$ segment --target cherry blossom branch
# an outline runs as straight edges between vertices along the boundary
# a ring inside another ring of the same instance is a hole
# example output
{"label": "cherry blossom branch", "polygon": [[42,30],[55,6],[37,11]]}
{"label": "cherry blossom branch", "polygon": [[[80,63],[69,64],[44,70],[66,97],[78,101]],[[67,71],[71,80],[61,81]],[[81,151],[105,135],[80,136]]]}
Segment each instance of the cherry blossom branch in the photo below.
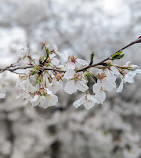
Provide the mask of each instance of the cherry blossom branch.
{"label": "cherry blossom branch", "polygon": [[[125,49],[137,43],[141,43],[141,36],[138,39],[130,43],[114,53],[107,58],[97,63],[93,63],[94,56],[94,52],[91,53],[89,66],[85,60],[78,58],[73,57],[75,56],[68,56],[68,59],[64,66],[59,64],[60,61],[56,58],[56,54],[63,58],[62,54],[59,54],[57,50],[50,50],[48,45],[44,41],[41,48],[45,50],[45,55],[40,57],[37,61],[30,56],[28,52],[24,52],[23,57],[18,60],[17,63],[12,64],[0,70],[0,72],[9,71],[20,75],[16,85],[20,88],[21,92],[18,98],[22,99],[26,103],[30,102],[34,106],[39,106],[45,108],[56,105],[58,101],[58,96],[56,95],[58,91],[64,89],[65,92],[70,95],[78,91],[82,92],[83,96],[78,100],[73,103],[73,106],[77,108],[81,105],[84,105],[86,109],[90,109],[97,104],[103,104],[106,98],[106,91],[110,92],[114,89],[118,89],[115,91],[119,93],[122,91],[124,83],[134,83],[134,78],[137,73],[141,74],[141,70],[137,65],[133,65],[129,62],[122,66],[114,65],[111,62],[115,60],[120,59],[125,55],[121,53]],[[93,79],[93,93],[91,91],[89,83],[89,79]],[[116,83],[118,77],[120,76],[121,82],[118,88],[117,88]],[[95,73],[88,71],[92,67],[97,69],[98,71]],[[6,95],[4,92],[0,93],[0,98],[4,98]],[[3,82],[0,85],[2,88],[7,84]],[[16,70],[26,70],[22,72]],[[27,72],[26,69],[30,69]],[[81,74],[76,72],[82,72]],[[21,65],[25,65],[24,67]],[[80,66],[82,67],[80,70]]]}
{"label": "cherry blossom branch", "polygon": [[[109,60],[111,60],[112,55],[119,52],[124,50],[129,47],[137,43],[141,43],[141,37],[138,38],[138,39],[130,43],[117,51],[105,59],[100,62],[96,63],[97,64],[90,64],[87,66],[83,68],[76,71],[76,72],[80,72],[85,71],[90,68],[100,66],[98,65],[105,66],[105,62]],[[4,72],[5,71],[9,71],[15,73],[17,73],[14,71],[21,69],[26,69],[33,68],[34,66],[34,65],[23,67],[17,67],[13,66],[17,64],[16,63],[18,63],[20,59],[15,63],[16,64],[11,64],[11,65],[3,69],[0,69],[0,73]],[[66,71],[64,70],[59,69],[61,68],[54,68],[44,67],[43,65],[39,65],[41,69],[40,69],[41,71],[48,70],[59,72],[65,73]],[[90,62],[92,63],[92,61]]]}

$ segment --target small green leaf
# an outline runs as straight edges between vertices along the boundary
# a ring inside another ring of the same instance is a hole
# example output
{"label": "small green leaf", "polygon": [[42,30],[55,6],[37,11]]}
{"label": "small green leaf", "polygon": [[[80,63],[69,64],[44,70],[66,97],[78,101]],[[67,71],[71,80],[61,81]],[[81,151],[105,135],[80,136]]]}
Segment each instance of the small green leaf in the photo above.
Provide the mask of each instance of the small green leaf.
{"label": "small green leaf", "polygon": [[112,55],[112,60],[119,59],[121,59],[124,55],[123,53],[121,56],[122,50]]}
{"label": "small green leaf", "polygon": [[46,61],[49,57],[49,48],[46,48]]}
{"label": "small green leaf", "polygon": [[35,70],[39,70],[39,66],[36,66],[32,68]]}
{"label": "small green leaf", "polygon": [[94,52],[92,52],[91,55],[91,61],[93,61],[94,56]]}
{"label": "small green leaf", "polygon": [[120,56],[116,57],[116,59],[120,59],[124,57],[123,56],[126,54],[121,54],[123,55],[118,55]]}
{"label": "small green leaf", "polygon": [[94,57],[94,52],[92,52],[90,58],[90,64],[88,65],[92,65]]}
{"label": "small green leaf", "polygon": [[114,57],[121,55],[122,51],[122,50],[112,55],[112,58],[116,58]]}

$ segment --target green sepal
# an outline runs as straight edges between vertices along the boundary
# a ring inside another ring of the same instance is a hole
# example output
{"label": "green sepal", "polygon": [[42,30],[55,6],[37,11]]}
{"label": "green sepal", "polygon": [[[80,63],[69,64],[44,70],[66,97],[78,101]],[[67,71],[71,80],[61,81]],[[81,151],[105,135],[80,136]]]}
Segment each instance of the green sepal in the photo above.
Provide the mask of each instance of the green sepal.
{"label": "green sepal", "polygon": [[35,70],[39,70],[39,66],[36,66],[32,68]]}
{"label": "green sepal", "polygon": [[88,72],[84,72],[86,73],[84,74],[85,78],[88,78],[92,76],[92,73]]}

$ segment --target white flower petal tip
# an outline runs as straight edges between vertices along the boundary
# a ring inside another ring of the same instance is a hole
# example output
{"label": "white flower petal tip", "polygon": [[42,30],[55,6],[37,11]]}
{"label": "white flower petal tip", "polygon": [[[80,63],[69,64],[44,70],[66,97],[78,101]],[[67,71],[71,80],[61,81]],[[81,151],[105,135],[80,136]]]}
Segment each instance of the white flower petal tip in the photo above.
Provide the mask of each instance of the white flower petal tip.
{"label": "white flower petal tip", "polygon": [[66,65],[66,69],[73,69],[74,71],[75,67],[75,63],[71,62],[68,62]]}
{"label": "white flower petal tip", "polygon": [[118,93],[122,92],[123,88],[123,80],[122,80],[117,90],[115,91]]}
{"label": "white flower petal tip", "polygon": [[69,69],[65,72],[64,77],[64,78],[69,79],[74,78],[75,71],[73,69]]}
{"label": "white flower petal tip", "polygon": [[69,94],[72,94],[76,92],[77,90],[77,86],[76,88],[75,81],[74,80],[71,80],[67,81],[67,82],[65,86],[64,91]]}
{"label": "white flower petal tip", "polygon": [[124,80],[126,84],[126,82],[130,83],[134,83],[134,77],[135,77],[137,73],[141,74],[141,69],[137,69],[133,71],[131,71],[125,75]]}
{"label": "white flower petal tip", "polygon": [[82,81],[77,81],[76,84],[77,89],[82,92],[85,92],[89,87]]}
{"label": "white flower petal tip", "polygon": [[79,106],[84,105],[84,107],[88,110],[95,106],[96,103],[98,103],[98,100],[92,95],[88,94],[84,96],[83,96],[79,99],[73,103],[73,106],[76,108],[81,107]]}
{"label": "white flower petal tip", "polygon": [[52,64],[56,66],[60,64],[58,63],[60,62],[57,58],[53,58],[51,62]]}
{"label": "white flower petal tip", "polygon": [[77,58],[76,61],[77,63],[78,61],[78,64],[82,65],[85,66],[83,65],[88,65],[88,64],[85,60]]}

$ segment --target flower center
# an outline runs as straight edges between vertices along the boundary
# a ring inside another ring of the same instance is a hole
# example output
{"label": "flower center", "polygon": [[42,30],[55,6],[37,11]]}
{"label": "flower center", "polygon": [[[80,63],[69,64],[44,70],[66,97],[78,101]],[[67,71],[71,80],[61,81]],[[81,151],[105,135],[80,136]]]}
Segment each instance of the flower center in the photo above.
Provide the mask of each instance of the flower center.
{"label": "flower center", "polygon": [[73,57],[75,56],[70,56],[69,58],[71,62],[75,63],[77,58]]}
{"label": "flower center", "polygon": [[60,80],[62,76],[59,74],[58,74],[55,76],[58,81]]}
{"label": "flower center", "polygon": [[81,80],[82,77],[83,76],[76,73],[75,75],[74,73],[74,80],[77,81],[77,80]]}
{"label": "flower center", "polygon": [[98,72],[97,77],[97,78],[101,80],[105,78],[106,76],[106,74],[105,73],[99,74]]}

